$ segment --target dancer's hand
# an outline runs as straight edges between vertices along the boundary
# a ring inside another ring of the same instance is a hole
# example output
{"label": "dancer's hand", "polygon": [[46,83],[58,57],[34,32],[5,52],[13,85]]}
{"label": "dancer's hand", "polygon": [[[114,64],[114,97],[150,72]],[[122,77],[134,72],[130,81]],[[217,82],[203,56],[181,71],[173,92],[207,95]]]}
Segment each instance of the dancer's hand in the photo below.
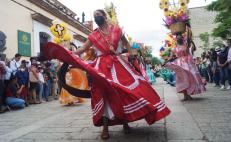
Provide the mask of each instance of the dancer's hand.
{"label": "dancer's hand", "polygon": [[108,47],[110,48],[110,52],[112,52],[114,54],[117,52],[115,51],[113,46]]}

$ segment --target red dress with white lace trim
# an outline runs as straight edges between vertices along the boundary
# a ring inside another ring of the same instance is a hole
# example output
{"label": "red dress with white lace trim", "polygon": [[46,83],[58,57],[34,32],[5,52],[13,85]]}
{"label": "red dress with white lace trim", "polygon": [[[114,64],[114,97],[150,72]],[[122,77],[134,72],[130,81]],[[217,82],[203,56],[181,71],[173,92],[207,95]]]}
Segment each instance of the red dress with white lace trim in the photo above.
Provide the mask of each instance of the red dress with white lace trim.
{"label": "red dress with white lace trim", "polygon": [[109,118],[109,125],[115,125],[122,124],[125,122],[130,122],[145,118],[148,124],[152,124],[157,121],[167,116],[170,112],[164,102],[160,100],[160,98],[150,84],[144,79],[142,75],[135,71],[128,63],[118,56],[112,53],[109,49],[113,47],[116,52],[118,45],[122,35],[122,31],[120,27],[116,25],[109,25],[109,33],[111,34],[106,35],[102,33],[98,28],[92,33],[90,34],[88,39],[92,42],[95,48],[100,51],[101,55],[90,65],[95,68],[100,75],[106,78],[108,82],[115,84],[112,88],[106,88],[106,87],[102,89],[102,85],[97,81],[93,79],[92,86],[92,105],[93,119],[94,125],[98,126],[102,126],[102,116],[105,116]]}

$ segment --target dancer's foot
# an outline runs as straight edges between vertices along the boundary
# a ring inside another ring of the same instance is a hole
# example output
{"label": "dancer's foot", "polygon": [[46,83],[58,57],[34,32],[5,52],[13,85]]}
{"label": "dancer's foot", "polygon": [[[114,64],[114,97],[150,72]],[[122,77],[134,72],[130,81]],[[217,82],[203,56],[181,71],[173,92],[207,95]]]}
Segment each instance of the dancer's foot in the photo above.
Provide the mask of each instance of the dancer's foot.
{"label": "dancer's foot", "polygon": [[189,95],[184,94],[184,99],[181,101],[186,101],[193,100],[193,98]]}
{"label": "dancer's foot", "polygon": [[109,134],[108,129],[103,129],[102,133],[101,134],[101,139],[105,140],[109,138]]}
{"label": "dancer's foot", "polygon": [[187,95],[184,95],[184,99],[183,97],[182,101],[187,101],[188,99]]}
{"label": "dancer's foot", "polygon": [[193,100],[193,98],[189,95],[187,95],[188,100]]}
{"label": "dancer's foot", "polygon": [[80,98],[78,98],[78,103],[83,103],[84,101],[84,99]]}
{"label": "dancer's foot", "polygon": [[130,126],[126,123],[127,124],[123,124],[123,129],[125,134],[129,134],[131,131],[131,130]]}

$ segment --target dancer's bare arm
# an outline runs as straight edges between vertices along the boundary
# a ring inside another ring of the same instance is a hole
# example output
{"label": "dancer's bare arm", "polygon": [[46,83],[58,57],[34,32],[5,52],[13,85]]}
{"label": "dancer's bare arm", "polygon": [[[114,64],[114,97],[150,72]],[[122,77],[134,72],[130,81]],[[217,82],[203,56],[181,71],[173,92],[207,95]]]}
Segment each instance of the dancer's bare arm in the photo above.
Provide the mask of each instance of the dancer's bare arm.
{"label": "dancer's bare arm", "polygon": [[128,50],[129,53],[131,53],[131,47],[128,41],[124,35],[123,35],[121,39],[123,44],[123,46],[125,46]]}
{"label": "dancer's bare arm", "polygon": [[79,55],[86,51],[87,50],[93,45],[90,40],[87,40],[82,47],[77,49],[74,53],[78,55]]}

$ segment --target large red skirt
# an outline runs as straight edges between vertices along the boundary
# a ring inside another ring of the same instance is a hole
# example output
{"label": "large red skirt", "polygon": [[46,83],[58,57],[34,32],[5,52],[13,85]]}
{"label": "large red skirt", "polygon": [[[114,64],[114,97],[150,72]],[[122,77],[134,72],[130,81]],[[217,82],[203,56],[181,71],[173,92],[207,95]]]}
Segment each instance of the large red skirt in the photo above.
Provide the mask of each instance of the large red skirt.
{"label": "large red skirt", "polygon": [[121,59],[120,57],[112,55],[102,56],[96,59],[94,63],[90,64],[85,63],[75,55],[71,53],[71,52],[60,46],[52,43],[48,43],[43,50],[45,56],[50,59],[55,58],[68,63],[75,66],[87,71],[91,75],[93,79],[92,86],[92,104],[93,122],[95,126],[103,126],[102,116],[105,115],[105,110],[109,109],[110,113],[113,117],[109,119],[109,125],[116,125],[134,121],[144,118],[148,124],[152,124],[157,121],[167,116],[170,112],[164,102],[160,100],[160,98],[150,84],[126,62]]}

